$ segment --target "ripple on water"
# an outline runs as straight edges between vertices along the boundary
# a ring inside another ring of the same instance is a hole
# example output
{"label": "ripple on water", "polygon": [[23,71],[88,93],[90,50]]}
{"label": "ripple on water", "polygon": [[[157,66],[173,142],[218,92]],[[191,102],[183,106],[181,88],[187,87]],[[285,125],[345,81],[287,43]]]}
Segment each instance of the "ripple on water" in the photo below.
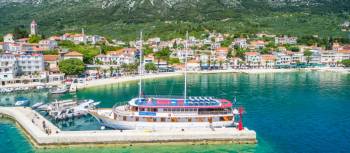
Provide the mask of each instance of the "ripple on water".
{"label": "ripple on water", "polygon": [[[346,74],[322,72],[308,72],[306,73],[250,74],[217,74],[189,75],[188,95],[199,96],[213,96],[225,98],[232,100],[233,96],[237,96],[238,103],[244,106],[246,111],[244,118],[244,122],[246,126],[256,131],[258,136],[259,144],[255,145],[194,145],[170,146],[166,145],[154,146],[136,146],[121,148],[73,148],[54,150],[36,150],[36,152],[145,152],[257,152],[265,153],[274,152],[292,153],[299,152],[348,152],[350,149],[350,115],[349,111],[350,105],[350,75]],[[38,93],[21,93],[7,98],[11,99],[15,96],[27,96],[36,100],[42,100],[47,102],[57,99],[65,99],[75,97],[79,99],[93,99],[102,102],[101,107],[111,107],[116,103],[122,103],[137,95],[138,88],[136,82],[129,82],[81,90],[75,95],[68,94],[59,96],[51,96],[44,92]],[[183,90],[183,77],[174,77],[172,78],[164,78],[156,80],[145,80],[144,87],[145,94],[154,95],[181,95]],[[8,147],[17,149],[10,151],[31,150],[31,146],[26,142],[21,141],[27,145],[21,146],[17,144],[23,137],[19,135],[17,130],[11,131],[11,126],[0,126],[0,138],[7,137],[0,140],[0,148]],[[100,129],[94,118],[80,118],[73,124],[62,126],[64,130],[79,130]],[[9,144],[5,140],[9,140]]]}

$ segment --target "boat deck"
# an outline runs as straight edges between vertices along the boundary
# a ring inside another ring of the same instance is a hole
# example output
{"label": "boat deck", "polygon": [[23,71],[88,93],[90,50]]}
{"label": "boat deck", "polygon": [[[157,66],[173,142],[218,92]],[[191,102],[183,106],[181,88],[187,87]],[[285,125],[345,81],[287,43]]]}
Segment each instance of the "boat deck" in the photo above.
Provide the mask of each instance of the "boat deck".
{"label": "boat deck", "polygon": [[189,97],[191,98],[185,100],[183,99],[160,98],[143,98],[139,99],[139,98],[134,99],[131,101],[131,105],[135,106],[144,107],[203,107],[207,108],[226,107],[232,107],[232,103],[229,101],[225,99],[214,99],[210,97],[194,97],[196,98]]}

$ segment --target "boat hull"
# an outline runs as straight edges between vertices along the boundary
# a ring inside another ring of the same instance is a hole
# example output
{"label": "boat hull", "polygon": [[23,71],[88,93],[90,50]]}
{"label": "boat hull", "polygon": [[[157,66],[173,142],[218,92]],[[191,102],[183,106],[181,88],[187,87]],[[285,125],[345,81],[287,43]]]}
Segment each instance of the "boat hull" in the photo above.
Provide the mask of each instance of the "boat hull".
{"label": "boat hull", "polygon": [[114,119],[94,113],[89,113],[96,118],[102,126],[105,126],[113,129],[130,130],[151,130],[172,129],[185,129],[206,128],[215,128],[230,127],[234,126],[233,121],[229,121],[211,122],[213,123],[207,122],[146,122],[126,121],[122,121]]}

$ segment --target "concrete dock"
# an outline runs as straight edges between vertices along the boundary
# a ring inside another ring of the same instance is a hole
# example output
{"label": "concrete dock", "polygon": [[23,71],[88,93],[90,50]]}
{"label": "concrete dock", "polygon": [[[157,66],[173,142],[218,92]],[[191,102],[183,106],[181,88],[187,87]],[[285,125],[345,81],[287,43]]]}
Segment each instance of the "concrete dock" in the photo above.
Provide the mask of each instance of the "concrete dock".
{"label": "concrete dock", "polygon": [[0,107],[0,116],[12,119],[22,128],[26,135],[35,147],[39,148],[48,147],[60,147],[68,145],[105,144],[125,144],[148,143],[160,143],[183,142],[204,142],[208,143],[213,142],[237,143],[252,144],[257,143],[255,131],[246,129],[241,132],[234,128],[215,128],[214,130],[210,129],[180,130],[145,131],[135,130],[126,130],[122,131],[118,130],[107,130],[85,131],[62,131],[38,113],[30,108],[16,107]]}

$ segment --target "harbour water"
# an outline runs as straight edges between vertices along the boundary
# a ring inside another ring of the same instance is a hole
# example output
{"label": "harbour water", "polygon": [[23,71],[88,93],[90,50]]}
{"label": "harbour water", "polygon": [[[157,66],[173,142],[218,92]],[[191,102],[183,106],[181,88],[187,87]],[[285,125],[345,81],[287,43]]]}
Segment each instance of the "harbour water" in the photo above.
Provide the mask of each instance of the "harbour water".
{"label": "harbour water", "polygon": [[[350,145],[350,75],[346,74],[326,72],[303,72],[297,73],[255,74],[211,74],[189,75],[188,95],[197,96],[209,96],[220,97],[232,100],[235,95],[239,105],[244,106],[246,113],[244,117],[245,126],[256,131],[259,143],[255,145],[227,145],[223,144],[217,145],[160,145],[120,147],[81,147],[61,149],[44,149],[38,150],[33,148],[13,123],[4,120],[0,121],[0,152],[97,152],[211,152],[279,152],[283,153],[306,152],[348,152]],[[123,83],[80,90],[77,94],[49,95],[46,91],[14,94],[4,94],[0,96],[0,104],[13,103],[16,97],[28,97],[34,102],[44,101],[48,102],[58,99],[67,99],[71,98],[84,99],[93,99],[102,102],[100,107],[111,107],[116,103],[123,103],[137,95],[138,87],[136,82]],[[144,90],[146,95],[181,95],[183,90],[183,77],[173,77],[154,80],[148,80],[144,82]],[[55,123],[64,130],[88,130],[99,129],[98,123],[91,116],[83,117],[72,122]]]}

